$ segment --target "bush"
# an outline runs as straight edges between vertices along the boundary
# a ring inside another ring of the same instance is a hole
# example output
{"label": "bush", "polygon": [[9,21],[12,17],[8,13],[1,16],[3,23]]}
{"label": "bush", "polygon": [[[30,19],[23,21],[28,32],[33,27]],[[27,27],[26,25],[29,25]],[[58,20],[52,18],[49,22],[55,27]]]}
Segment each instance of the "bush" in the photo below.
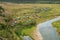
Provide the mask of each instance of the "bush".
{"label": "bush", "polygon": [[0,7],[0,11],[1,13],[5,11],[3,7],[1,5]]}
{"label": "bush", "polygon": [[0,24],[0,30],[5,29],[6,29],[6,25],[2,24]]}
{"label": "bush", "polygon": [[33,19],[28,19],[30,20],[27,20],[23,22],[23,26],[29,26],[37,24],[35,23],[37,22]]}

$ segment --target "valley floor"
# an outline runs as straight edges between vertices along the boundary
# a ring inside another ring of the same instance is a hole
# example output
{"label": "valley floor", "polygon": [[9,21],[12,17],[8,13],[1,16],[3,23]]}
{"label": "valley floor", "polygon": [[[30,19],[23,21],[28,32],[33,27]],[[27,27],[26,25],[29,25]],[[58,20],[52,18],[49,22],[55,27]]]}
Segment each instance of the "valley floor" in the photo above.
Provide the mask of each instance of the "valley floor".
{"label": "valley floor", "polygon": [[[16,40],[18,40],[18,39],[20,40],[19,38],[20,38],[20,36],[24,36],[27,35],[30,36],[31,38],[35,40],[35,38],[33,36],[35,36],[34,32],[35,34],[36,26],[38,24],[49,20],[54,18],[58,16],[60,16],[60,5],[59,4],[14,4],[14,3],[0,3],[0,6],[2,6],[5,9],[5,12],[2,13],[5,13],[5,15],[7,18],[12,18],[13,20],[12,20],[9,22],[9,25],[15,24],[15,26],[13,28],[11,27],[11,30],[9,31],[5,29],[5,30],[0,30],[0,34],[2,37],[7,38],[8,40],[15,40],[16,37]],[[4,21],[2,21],[3,19],[2,20],[0,18],[1,22],[3,22],[4,23]],[[9,34],[8,37],[7,37],[7,34]],[[12,29],[12,33],[10,33]],[[10,37],[13,36],[13,38]],[[15,23],[17,23],[16,25]],[[39,33],[36,33],[39,34]],[[12,35],[10,36],[10,35]],[[9,26],[10,27],[10,26]],[[5,32],[5,33],[4,33]],[[34,34],[34,35],[33,35]],[[14,38],[14,39],[13,39]],[[36,40],[37,40],[37,39]]]}

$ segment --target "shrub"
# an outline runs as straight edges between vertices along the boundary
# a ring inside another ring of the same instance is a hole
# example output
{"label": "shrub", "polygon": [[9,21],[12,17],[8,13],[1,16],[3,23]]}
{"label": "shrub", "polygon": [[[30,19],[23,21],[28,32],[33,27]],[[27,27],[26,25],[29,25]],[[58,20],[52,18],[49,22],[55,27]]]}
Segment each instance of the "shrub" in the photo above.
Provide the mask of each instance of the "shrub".
{"label": "shrub", "polygon": [[7,28],[6,27],[6,25],[2,24],[0,24],[0,30]]}

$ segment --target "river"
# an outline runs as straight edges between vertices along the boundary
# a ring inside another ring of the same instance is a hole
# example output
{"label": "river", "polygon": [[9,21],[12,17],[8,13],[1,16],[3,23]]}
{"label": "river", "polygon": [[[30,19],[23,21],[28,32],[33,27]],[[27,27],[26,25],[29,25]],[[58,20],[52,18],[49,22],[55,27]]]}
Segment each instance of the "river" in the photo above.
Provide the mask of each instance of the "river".
{"label": "river", "polygon": [[39,31],[43,38],[43,40],[59,40],[58,33],[57,34],[56,30],[52,25],[53,22],[60,20],[60,16],[58,17],[57,17],[48,21],[38,24],[37,27]]}

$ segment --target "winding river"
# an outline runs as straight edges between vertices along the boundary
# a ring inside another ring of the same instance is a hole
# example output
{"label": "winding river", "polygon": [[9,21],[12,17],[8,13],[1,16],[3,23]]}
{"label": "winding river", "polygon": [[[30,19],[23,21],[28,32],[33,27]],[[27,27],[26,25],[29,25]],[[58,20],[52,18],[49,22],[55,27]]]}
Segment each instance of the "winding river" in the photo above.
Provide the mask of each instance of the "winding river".
{"label": "winding river", "polygon": [[55,28],[53,28],[52,23],[56,21],[60,20],[60,16],[58,17],[57,17],[48,21],[38,24],[37,27],[39,31],[42,36],[43,40],[59,40],[58,33],[57,33]]}

